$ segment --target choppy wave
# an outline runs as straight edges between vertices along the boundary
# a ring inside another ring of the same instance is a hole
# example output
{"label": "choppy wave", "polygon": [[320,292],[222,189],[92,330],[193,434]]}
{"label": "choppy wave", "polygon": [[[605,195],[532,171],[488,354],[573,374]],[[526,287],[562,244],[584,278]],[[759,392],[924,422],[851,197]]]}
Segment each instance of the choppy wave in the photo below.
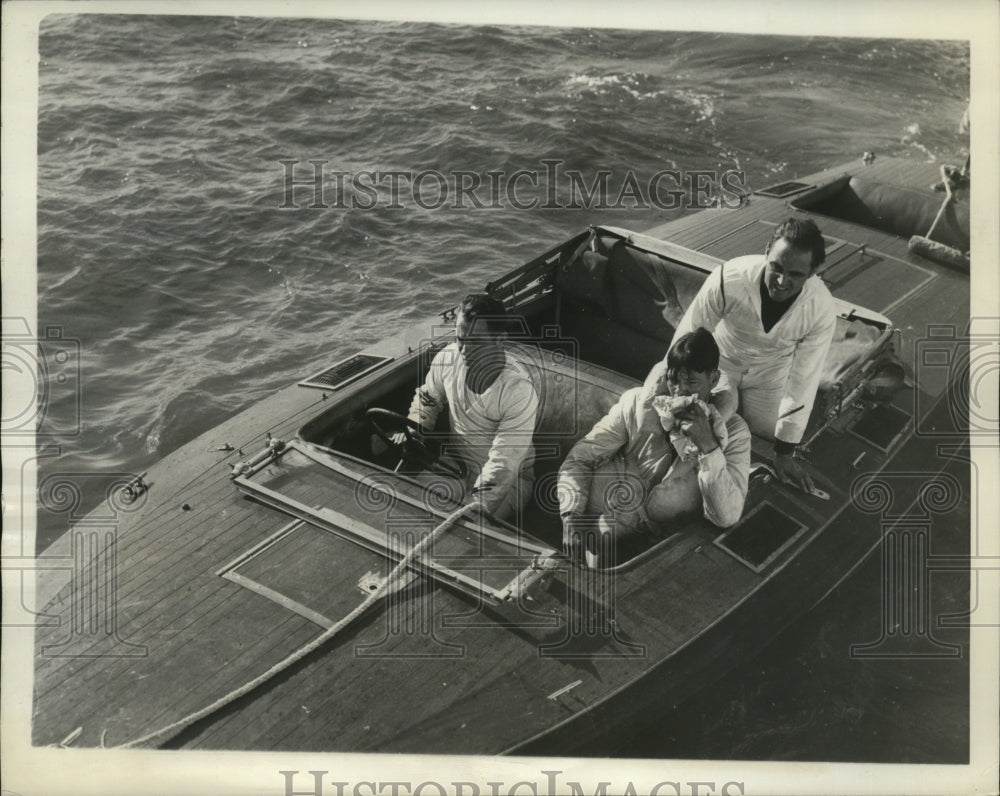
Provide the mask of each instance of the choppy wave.
{"label": "choppy wave", "polygon": [[[249,18],[53,15],[43,23],[40,41],[38,264],[40,325],[58,325],[81,343],[86,372],[83,432],[64,446],[80,460],[138,469],[260,395],[292,381],[319,359],[338,357],[446,304],[469,288],[596,218],[588,210],[422,209],[405,195],[404,208],[357,208],[284,209],[283,159],[298,160],[300,176],[314,159],[331,172],[381,169],[454,171],[539,170],[545,157],[586,175],[610,168],[618,185],[629,169],[641,178],[664,168],[743,168],[749,185],[805,173],[871,149],[887,154],[917,149],[929,157],[948,158],[962,145],[954,133],[968,95],[968,52],[956,43],[731,36],[708,34]],[[654,210],[616,210],[608,221],[642,228],[662,220]]]}

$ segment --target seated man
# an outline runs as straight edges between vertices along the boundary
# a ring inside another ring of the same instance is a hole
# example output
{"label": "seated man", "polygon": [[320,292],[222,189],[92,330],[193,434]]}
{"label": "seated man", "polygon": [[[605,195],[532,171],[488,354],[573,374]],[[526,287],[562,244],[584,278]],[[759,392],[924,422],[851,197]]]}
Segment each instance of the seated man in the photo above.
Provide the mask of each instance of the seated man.
{"label": "seated man", "polygon": [[518,361],[505,353],[506,331],[506,312],[501,302],[485,294],[474,294],[466,297],[459,305],[456,316],[456,340],[434,356],[423,385],[417,390],[409,411],[409,418],[418,423],[425,432],[433,431],[440,412],[446,408],[449,414],[451,437],[444,453],[461,460],[467,469],[466,484],[470,496],[496,517],[509,517],[529,499],[533,477],[532,466],[534,453],[532,443],[539,400],[527,371]]}
{"label": "seated man", "polygon": [[825,257],[824,240],[814,221],[790,217],[777,226],[763,254],[738,257],[721,265],[705,281],[676,329],[675,339],[700,326],[714,332],[721,354],[720,367],[731,387],[739,392],[739,409],[753,433],[774,440],[774,466],[780,477],[811,491],[814,486],[808,470],[792,455],[804,434],[814,402],[824,362],[835,331],[836,309],[830,292],[819,278],[813,278]]}
{"label": "seated man", "polygon": [[[627,390],[608,414],[573,447],[560,469],[558,492],[566,553],[576,560],[583,558],[585,531],[597,527],[604,538],[601,547],[611,543],[623,553],[663,538],[683,520],[701,513],[719,527],[729,527],[740,519],[747,491],[750,461],[750,432],[745,422],[735,413],[725,418],[717,407],[734,403],[712,392],[719,382],[719,350],[711,333],[700,327],[678,339],[664,360],[653,366],[643,386]],[[586,559],[593,564],[593,549]]]}

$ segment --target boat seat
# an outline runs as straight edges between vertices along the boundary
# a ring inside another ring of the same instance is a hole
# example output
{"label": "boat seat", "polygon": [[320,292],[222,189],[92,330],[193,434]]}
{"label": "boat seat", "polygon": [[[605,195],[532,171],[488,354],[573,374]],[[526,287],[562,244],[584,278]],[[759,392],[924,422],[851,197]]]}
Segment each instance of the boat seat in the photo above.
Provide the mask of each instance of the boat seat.
{"label": "boat seat", "polygon": [[585,361],[579,360],[561,351],[532,346],[512,345],[509,350],[528,370],[539,397],[539,411],[533,440],[536,450],[536,478],[544,473],[556,471],[573,445],[607,414],[625,390],[640,385],[639,381]]}
{"label": "boat seat", "polygon": [[527,507],[522,525],[536,538],[557,547],[561,542],[561,525],[558,508],[557,475],[559,468],[574,444],[589,432],[594,425],[609,412],[624,391],[640,384],[637,380],[577,358],[563,351],[531,345],[511,344],[507,352],[515,357],[527,368],[539,398],[539,410],[532,442],[535,450],[534,469],[534,498]]}
{"label": "boat seat", "polygon": [[561,301],[560,322],[564,336],[578,341],[582,358],[612,365],[616,370],[638,379],[644,378],[650,367],[665,355],[677,324],[699,288],[703,278],[699,272],[676,265],[658,256],[641,251],[614,236],[599,235],[570,254],[557,270],[556,285]]}
{"label": "boat seat", "polygon": [[591,363],[569,356],[562,351],[512,344],[508,350],[528,369],[539,398],[539,411],[535,434],[539,438],[564,440],[570,446],[587,433],[593,425],[607,413],[626,389],[641,385],[639,381]]}

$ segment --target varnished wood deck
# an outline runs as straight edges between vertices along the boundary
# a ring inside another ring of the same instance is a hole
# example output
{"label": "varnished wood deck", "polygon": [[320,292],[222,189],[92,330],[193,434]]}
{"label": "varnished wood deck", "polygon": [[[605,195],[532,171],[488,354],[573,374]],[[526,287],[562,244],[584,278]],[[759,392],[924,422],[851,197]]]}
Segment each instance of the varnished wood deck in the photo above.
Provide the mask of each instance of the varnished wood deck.
{"label": "varnished wood deck", "polygon": [[[769,578],[787,562],[780,559],[760,576],[712,544],[718,530],[705,525],[614,577],[615,635],[567,636],[567,629],[587,606],[566,599],[583,573],[561,574],[531,607],[538,615],[498,612],[423,578],[358,621],[344,635],[256,693],[180,736],[173,743],[205,748],[499,753],[597,706],[585,721],[609,720],[606,708],[612,695],[635,694],[643,675],[657,665],[663,694],[679,699],[709,675],[709,661],[734,654],[732,645],[760,643],[751,627],[705,633],[734,606],[790,617],[789,593],[819,599],[824,588],[801,558],[790,569],[779,592]],[[72,534],[114,532],[108,558],[91,561],[89,576],[60,587],[56,580],[46,612],[62,617],[61,627],[38,627],[33,736],[35,744],[55,744],[82,726],[76,746],[119,745],[165,725],[250,679],[320,633],[315,623],[217,574],[219,569],[287,524],[289,516],[241,496],[228,476],[237,455],[208,450],[226,441],[250,454],[262,446],[267,431],[284,440],[327,407],[317,391],[293,387],[277,394],[174,453],[149,471],[149,491],[135,507],[120,507],[115,517],[93,526],[81,523]],[[833,292],[885,313],[903,330],[902,359],[914,362],[915,346],[930,322],[964,328],[968,321],[968,276],[912,256],[902,238],[818,217],[823,233],[845,242],[831,254],[831,260],[862,244],[887,257],[882,280],[875,261],[828,273]],[[647,233],[719,257],[748,253],[790,210],[784,201],[754,195],[748,210],[697,213]],[[828,507],[786,490],[755,483],[772,503],[809,523],[814,537],[845,500],[855,473],[848,464],[864,451],[869,470],[886,461],[859,439],[827,436],[816,444],[828,461],[822,482],[836,497]],[[324,613],[341,616],[362,600],[358,577],[387,566],[379,555],[330,535],[322,588],[302,583],[302,595],[322,595]],[[825,562],[849,569],[853,557],[879,541],[878,523],[871,519],[843,544],[826,534],[807,551],[817,567]],[[937,164],[880,161],[865,176],[905,180],[924,189],[937,178]],[[940,396],[949,378],[945,372],[931,375],[898,401],[918,416]],[[315,478],[297,485],[297,498],[309,504],[329,500],[331,484]],[[428,332],[416,329],[411,337],[386,342],[370,351],[397,357]],[[313,549],[302,537],[282,550],[289,567]],[[71,556],[72,533],[46,553]],[[740,603],[763,584],[771,597]],[[363,394],[366,378],[344,391],[344,396]],[[110,563],[118,579],[105,578],[102,563]],[[835,169],[810,179],[813,183],[844,171]],[[900,279],[913,287],[901,297]]]}

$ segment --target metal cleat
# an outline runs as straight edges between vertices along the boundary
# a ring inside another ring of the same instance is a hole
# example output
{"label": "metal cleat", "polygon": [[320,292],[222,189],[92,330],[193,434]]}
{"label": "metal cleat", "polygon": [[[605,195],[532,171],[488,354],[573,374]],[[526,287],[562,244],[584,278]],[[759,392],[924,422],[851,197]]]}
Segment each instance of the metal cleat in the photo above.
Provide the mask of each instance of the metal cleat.
{"label": "metal cleat", "polygon": [[750,472],[750,478],[760,472],[765,473],[769,478],[768,480],[772,478],[778,482],[812,495],[820,499],[826,500],[830,500],[830,494],[825,491],[814,486],[812,490],[807,490],[795,484],[780,478],[774,468],[770,464],[764,463],[757,463],[752,466]]}
{"label": "metal cleat", "polygon": [[252,474],[274,459],[287,447],[285,442],[274,437],[268,432],[265,438],[265,448],[250,458],[233,464],[231,478]]}
{"label": "metal cleat", "polygon": [[148,490],[148,486],[143,479],[147,472],[144,472],[137,476],[122,488],[122,497],[129,503],[133,502],[145,492]]}

